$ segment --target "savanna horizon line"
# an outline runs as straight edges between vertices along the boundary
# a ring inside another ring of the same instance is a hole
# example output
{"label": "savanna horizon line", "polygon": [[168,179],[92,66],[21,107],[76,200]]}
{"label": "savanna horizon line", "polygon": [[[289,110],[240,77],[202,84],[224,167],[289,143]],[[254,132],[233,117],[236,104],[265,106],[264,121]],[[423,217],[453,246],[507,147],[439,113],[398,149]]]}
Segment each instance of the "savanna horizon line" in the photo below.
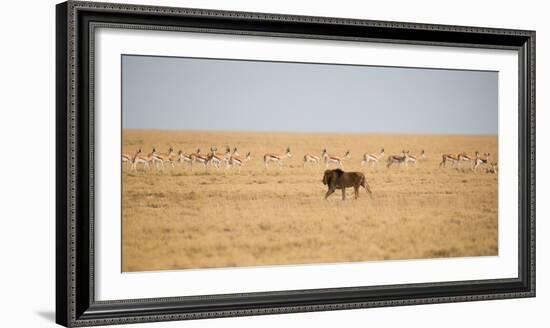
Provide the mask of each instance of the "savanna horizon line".
{"label": "savanna horizon line", "polygon": [[162,129],[154,128],[150,129],[146,128],[123,128],[122,131],[141,132],[139,131],[148,132],[176,132],[183,133],[187,132],[192,133],[224,133],[237,134],[241,133],[260,134],[282,134],[305,135],[348,135],[383,136],[431,136],[438,137],[436,136],[446,137],[450,136],[471,137],[498,137],[498,133],[496,134],[489,133],[485,134],[477,133],[428,133],[406,132],[352,132],[312,131],[299,132],[295,131],[277,131],[243,130],[215,130],[171,129]]}

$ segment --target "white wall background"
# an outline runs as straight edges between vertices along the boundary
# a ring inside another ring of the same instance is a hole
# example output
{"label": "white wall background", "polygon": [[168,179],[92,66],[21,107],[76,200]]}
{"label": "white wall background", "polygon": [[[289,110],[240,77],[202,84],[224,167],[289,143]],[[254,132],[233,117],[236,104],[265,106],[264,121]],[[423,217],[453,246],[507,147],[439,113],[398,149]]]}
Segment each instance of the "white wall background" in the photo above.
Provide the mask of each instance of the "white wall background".
{"label": "white wall background", "polygon": [[[0,205],[0,310],[0,327],[54,327],[55,221],[55,157],[55,113],[54,109],[55,87],[55,1],[48,0],[6,1],[0,13],[0,116]],[[440,327],[512,327],[522,325],[533,327],[543,327],[548,325],[549,320],[543,311],[550,305],[550,287],[546,278],[550,275],[548,234],[550,229],[547,219],[549,212],[548,203],[544,201],[548,194],[548,174],[541,164],[549,161],[545,139],[550,138],[549,131],[545,129],[549,122],[548,110],[550,100],[547,91],[550,87],[550,28],[545,1],[485,1],[465,0],[452,2],[419,0],[413,1],[325,1],[273,0],[265,1],[243,0],[206,0],[202,1],[180,0],[143,1],[137,0],[124,2],[250,11],[448,24],[531,29],[537,31],[538,147],[537,270],[537,299],[509,300],[327,312],[135,325],[131,327],[257,327],[314,326],[387,327],[411,326]]]}

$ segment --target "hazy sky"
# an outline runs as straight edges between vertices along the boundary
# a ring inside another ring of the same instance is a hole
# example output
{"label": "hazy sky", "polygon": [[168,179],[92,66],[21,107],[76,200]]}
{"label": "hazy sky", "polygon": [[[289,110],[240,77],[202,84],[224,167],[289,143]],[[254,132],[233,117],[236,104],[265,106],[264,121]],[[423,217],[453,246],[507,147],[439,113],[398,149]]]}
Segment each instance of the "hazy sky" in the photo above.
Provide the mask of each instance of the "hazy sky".
{"label": "hazy sky", "polygon": [[122,59],[123,127],[145,129],[254,131],[385,133],[403,133],[498,134],[498,73],[494,72],[335,65],[161,57],[135,56],[124,55]]}

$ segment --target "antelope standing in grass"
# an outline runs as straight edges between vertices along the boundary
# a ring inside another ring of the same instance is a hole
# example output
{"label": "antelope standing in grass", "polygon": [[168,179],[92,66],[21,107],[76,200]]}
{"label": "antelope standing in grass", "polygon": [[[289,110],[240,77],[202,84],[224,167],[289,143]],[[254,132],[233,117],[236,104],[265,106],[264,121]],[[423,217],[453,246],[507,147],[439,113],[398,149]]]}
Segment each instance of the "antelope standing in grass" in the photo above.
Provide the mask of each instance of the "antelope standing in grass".
{"label": "antelope standing in grass", "polygon": [[379,160],[383,158],[385,154],[384,148],[382,148],[379,154],[373,154],[365,153],[361,162],[361,166],[368,166],[369,163],[371,163],[371,167],[373,167],[377,165]]}
{"label": "antelope standing in grass", "polygon": [[322,154],[323,160],[324,158],[326,168],[328,168],[329,164],[336,164],[337,167],[342,168],[343,168],[343,161],[351,158],[350,152],[348,149],[343,157],[342,157],[331,155],[329,155],[326,149],[324,149]]}
{"label": "antelope standing in grass", "polygon": [[481,165],[488,165],[490,160],[491,154],[489,153],[484,153],[485,158],[482,158],[479,153],[480,152],[476,151],[475,156],[475,160],[473,166],[473,170],[477,172],[477,168]]}
{"label": "antelope standing in grass", "polygon": [[446,167],[448,161],[449,162],[450,162],[454,165],[452,166],[456,166],[458,162],[458,157],[452,154],[443,154],[442,156],[442,160],[439,165],[439,167]]}
{"label": "antelope standing in grass", "polygon": [[249,162],[251,158],[251,154],[252,153],[248,152],[245,157],[244,159],[239,156],[234,156],[232,155],[229,160],[229,165],[230,167],[234,167],[237,166],[238,168],[238,170],[239,174],[244,163]]}
{"label": "antelope standing in grass", "polygon": [[289,147],[287,147],[286,152],[283,154],[276,154],[268,153],[264,155],[263,159],[264,163],[264,166],[267,170],[269,162],[274,162],[278,163],[279,168],[282,168],[284,158],[291,158],[292,156],[291,152]]}
{"label": "antelope standing in grass", "polygon": [[416,156],[412,155],[410,155],[410,151],[408,149],[404,154],[406,158],[405,161],[405,166],[409,164],[410,163],[415,165],[416,168],[418,165],[418,159]]}
{"label": "antelope standing in grass", "polygon": [[156,148],[154,146],[150,155],[152,157],[151,161],[155,166],[158,169],[164,169],[164,156],[161,155],[156,152]]}
{"label": "antelope standing in grass", "polygon": [[419,159],[419,161],[425,161],[427,158],[424,148],[423,150],[422,148],[421,153]]}
{"label": "antelope standing in grass", "polygon": [[460,168],[462,162],[468,162],[473,163],[474,159],[466,153],[464,152],[462,152],[457,155],[457,168]]}
{"label": "antelope standing in grass", "polygon": [[183,163],[186,163],[188,168],[191,168],[193,160],[191,156],[189,154],[185,154],[181,149],[178,153],[178,162],[182,164],[183,166]]}
{"label": "antelope standing in grass", "polygon": [[230,163],[229,162],[231,157],[234,156],[238,157],[241,155],[239,155],[237,147],[234,147],[233,151],[232,152],[229,146],[226,146],[226,151],[223,156],[223,162],[225,165],[226,169],[229,169],[230,165]]}
{"label": "antelope standing in grass", "polygon": [[152,154],[147,155],[149,156],[144,156],[140,155],[142,151],[143,150],[139,149],[138,150],[135,154],[132,159],[132,163],[131,170],[133,170],[137,172],[137,165],[141,163],[144,167],[147,171],[150,167],[150,162],[152,162],[153,158]]}
{"label": "antelope standing in grass", "polygon": [[303,167],[307,166],[305,165],[307,164],[319,166],[321,158],[321,157],[315,155],[309,154],[305,154],[303,158]]}
{"label": "antelope standing in grass", "polygon": [[222,165],[225,165],[226,170],[228,167],[229,169],[229,162],[231,155],[231,150],[229,146],[226,146],[225,152],[222,157]]}
{"label": "antelope standing in grass", "polygon": [[132,164],[133,156],[131,156],[127,154],[122,154],[122,161],[123,165],[125,165],[129,168],[130,168]]}
{"label": "antelope standing in grass", "polygon": [[216,154],[217,149],[216,147],[212,147],[210,148],[211,152],[208,157],[208,161],[214,166],[218,169],[219,169],[224,160],[223,157]]}
{"label": "antelope standing in grass", "polygon": [[485,169],[485,173],[492,174],[497,174],[498,172],[498,167],[497,162],[491,162],[491,164],[487,164],[491,166],[486,168]]}
{"label": "antelope standing in grass", "polygon": [[489,168],[486,168],[485,172],[489,174],[496,174],[498,173],[498,169],[497,164],[496,162],[491,162]]}
{"label": "antelope standing in grass", "polygon": [[199,152],[201,152],[200,148],[198,148],[195,153],[189,155],[192,160],[192,163],[198,163],[203,165],[206,171],[209,160],[208,156],[203,155]]}
{"label": "antelope standing in grass", "polygon": [[407,158],[405,150],[402,150],[402,155],[392,155],[388,157],[386,167],[389,168],[394,164],[398,164],[401,168],[404,165]]}
{"label": "antelope standing in grass", "polygon": [[159,154],[155,154],[155,158],[156,157],[161,160],[162,160],[162,165],[164,168],[164,164],[167,163],[171,165],[173,169],[173,167],[176,160],[174,152],[172,147],[170,147],[167,155],[166,156]]}

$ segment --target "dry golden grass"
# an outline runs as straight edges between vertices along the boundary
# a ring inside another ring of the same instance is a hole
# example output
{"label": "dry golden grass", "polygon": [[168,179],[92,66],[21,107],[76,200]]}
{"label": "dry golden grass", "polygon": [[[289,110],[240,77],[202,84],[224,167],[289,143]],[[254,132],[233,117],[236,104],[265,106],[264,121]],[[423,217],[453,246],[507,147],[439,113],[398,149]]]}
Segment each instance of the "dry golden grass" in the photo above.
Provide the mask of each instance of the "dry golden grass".
{"label": "dry golden grass", "polygon": [[[438,167],[442,153],[464,151],[472,155],[475,151],[488,152],[498,159],[497,136],[347,135],[331,134],[249,133],[213,132],[177,132],[125,130],[123,138],[124,153],[132,153],[139,148],[148,153],[154,145],[165,155],[169,147],[189,153],[200,147],[205,153],[214,144],[221,151],[226,145],[237,146],[242,156],[250,150],[253,158],[240,171],[209,168],[207,173],[197,165],[191,172],[183,166],[145,172],[140,165],[137,172],[123,171],[123,271],[140,271],[172,269],[293,264],[497,255],[498,251],[498,175]],[[324,166],[302,168],[303,154],[310,152],[319,156],[325,146],[330,154],[341,155],[349,148],[352,158],[344,162],[345,170],[359,170],[364,172],[373,191],[372,200],[362,188],[358,201],[352,198],[352,190],[348,190],[348,200],[342,201],[339,190],[327,200],[323,199],[326,188],[321,182]],[[373,169],[359,166],[363,152],[377,153],[382,146],[388,155],[398,154],[405,148],[417,156],[424,148],[428,157],[415,168],[401,169],[397,167],[386,169],[385,160]],[[263,168],[262,157],[265,152],[282,153],[288,145],[294,157],[286,160],[282,171],[274,165],[267,170]]]}

